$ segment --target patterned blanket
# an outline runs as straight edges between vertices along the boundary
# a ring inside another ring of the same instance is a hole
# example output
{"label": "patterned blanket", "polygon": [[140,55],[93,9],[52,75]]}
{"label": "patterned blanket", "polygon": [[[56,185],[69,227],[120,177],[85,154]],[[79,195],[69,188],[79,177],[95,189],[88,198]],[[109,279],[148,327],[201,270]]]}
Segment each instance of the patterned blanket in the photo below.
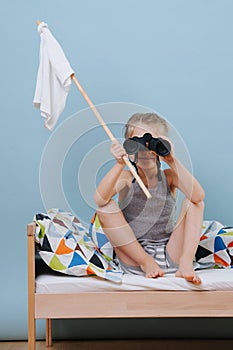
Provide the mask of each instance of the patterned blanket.
{"label": "patterned blanket", "polygon": [[[35,239],[39,243],[40,247],[39,253],[44,262],[52,269],[61,273],[76,276],[81,276],[94,275],[116,282],[121,282],[123,274],[113,260],[113,248],[103,232],[96,214],[92,218],[89,230],[86,229],[75,216],[70,213],[57,209],[50,209],[46,214],[42,213],[36,214],[34,218],[36,225]],[[216,221],[204,221],[199,245],[196,252],[195,259],[195,269],[212,268],[233,268],[233,227],[225,227],[220,223]]]}
{"label": "patterned blanket", "polygon": [[40,244],[40,249],[39,253],[44,262],[52,269],[61,273],[76,276],[96,275],[103,278],[116,282],[121,282],[122,278],[122,272],[113,261],[112,256],[112,248],[104,233],[95,231],[95,226],[98,225],[98,220],[94,217],[92,221],[90,233],[86,230],[76,217],[70,213],[57,209],[51,209],[45,214],[41,213],[35,215],[34,220],[36,224],[35,240]]}
{"label": "patterned blanket", "polygon": [[202,268],[208,267],[221,268],[233,268],[233,227],[226,227],[217,221],[204,221],[203,224],[202,231],[199,244],[196,252],[195,259],[197,263],[197,267]]}

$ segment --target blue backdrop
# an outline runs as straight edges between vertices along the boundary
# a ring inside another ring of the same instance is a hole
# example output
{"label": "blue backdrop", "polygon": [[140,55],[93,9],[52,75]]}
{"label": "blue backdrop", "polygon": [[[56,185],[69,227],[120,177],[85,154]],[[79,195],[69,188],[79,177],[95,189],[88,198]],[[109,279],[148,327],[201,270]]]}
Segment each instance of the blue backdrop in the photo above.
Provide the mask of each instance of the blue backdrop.
{"label": "blue backdrop", "polygon": [[[232,22],[233,4],[232,0],[152,0],[140,1],[126,0],[110,1],[106,0],[90,1],[72,0],[68,1],[56,0],[25,1],[8,0],[1,4],[1,108],[1,255],[0,339],[25,339],[27,335],[27,269],[26,226],[36,212],[45,210],[41,196],[39,183],[40,161],[47,142],[52,134],[44,126],[38,110],[34,109],[32,102],[34,94],[39,58],[39,38],[35,22],[38,19],[45,21],[61,44],[70,62],[89,95],[96,104],[119,102],[137,104],[160,113],[176,128],[183,139],[191,156],[194,173],[204,187],[206,194],[205,218],[221,221],[226,225],[233,225],[232,200],[233,145],[232,141],[233,119],[232,89],[233,73],[233,26]],[[153,329],[161,330],[155,333],[146,322],[142,336],[164,336],[164,326],[168,336],[211,336],[211,330],[207,333],[196,323],[192,332],[193,324],[184,322],[180,331],[176,329],[182,320],[175,323],[171,321],[159,321]],[[68,326],[65,322],[56,321],[55,332],[58,337],[73,336],[96,337],[99,333],[91,330],[94,320],[79,322],[79,331],[76,333],[77,323]],[[76,88],[72,86],[65,109],[53,134],[67,118],[88,106]],[[68,170],[71,163],[69,157],[65,164],[63,182],[67,196],[72,189],[68,182],[73,171]],[[125,321],[117,325],[120,336],[130,336],[125,330]],[[230,336],[230,327],[226,324],[219,332],[219,336]],[[44,337],[44,322],[38,322],[38,337]],[[95,329],[107,327],[102,320],[94,325]],[[96,141],[102,141],[101,131],[97,128]],[[53,175],[48,172],[48,184],[54,182]],[[86,118],[87,129],[92,127],[91,121]],[[85,208],[80,207],[80,215],[84,215]],[[134,326],[142,330],[142,322]],[[77,194],[77,207],[80,200]],[[73,197],[67,200],[75,201]]]}

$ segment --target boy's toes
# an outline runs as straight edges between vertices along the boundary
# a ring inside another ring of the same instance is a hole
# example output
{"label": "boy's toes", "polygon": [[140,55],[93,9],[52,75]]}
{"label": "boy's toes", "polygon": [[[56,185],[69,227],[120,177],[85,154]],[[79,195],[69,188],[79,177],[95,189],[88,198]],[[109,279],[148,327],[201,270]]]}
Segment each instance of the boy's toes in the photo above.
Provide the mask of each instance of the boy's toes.
{"label": "boy's toes", "polygon": [[157,271],[153,271],[149,273],[146,274],[146,277],[149,278],[155,278],[164,276],[164,272],[163,270],[159,270]]}
{"label": "boy's toes", "polygon": [[193,281],[194,284],[201,284],[201,279],[196,275],[195,274]]}
{"label": "boy's toes", "polygon": [[193,275],[192,273],[187,274],[189,273],[182,273],[182,272],[178,270],[175,275],[177,277],[181,277],[194,284],[201,284],[201,280],[194,271]]}
{"label": "boy's toes", "polygon": [[148,278],[154,278],[158,277],[158,272],[152,271],[154,272],[147,273],[146,276]]}
{"label": "boy's toes", "polygon": [[164,276],[164,271],[163,270],[159,270],[159,276],[162,277]]}

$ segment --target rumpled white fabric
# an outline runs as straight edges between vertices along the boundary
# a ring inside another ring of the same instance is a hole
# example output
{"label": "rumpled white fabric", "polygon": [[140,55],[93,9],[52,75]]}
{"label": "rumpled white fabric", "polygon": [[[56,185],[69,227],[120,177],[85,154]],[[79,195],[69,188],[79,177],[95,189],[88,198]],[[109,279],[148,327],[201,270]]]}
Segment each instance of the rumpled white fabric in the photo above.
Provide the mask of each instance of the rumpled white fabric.
{"label": "rumpled white fabric", "polygon": [[41,39],[40,46],[40,58],[35,93],[33,103],[35,107],[39,108],[41,112],[41,116],[45,118],[44,126],[51,130],[54,128],[65,106],[67,97],[71,83],[71,76],[74,72],[69,63],[60,45],[50,32],[46,23],[42,22],[38,26],[38,31],[40,34]]}
{"label": "rumpled white fabric", "polygon": [[117,283],[95,276],[76,277],[67,275],[43,274],[39,275],[36,279],[36,292],[41,294],[46,293],[46,294],[50,293],[54,294],[65,293],[100,292],[129,291],[150,290],[191,291],[189,290],[204,291],[208,290],[225,291],[232,291],[233,287],[233,273],[232,269],[206,269],[198,271],[198,275],[201,279],[203,283],[196,285],[187,281],[183,278],[179,278],[175,277],[175,273],[165,275],[165,276],[157,278],[147,278],[143,276],[124,274],[121,282]]}

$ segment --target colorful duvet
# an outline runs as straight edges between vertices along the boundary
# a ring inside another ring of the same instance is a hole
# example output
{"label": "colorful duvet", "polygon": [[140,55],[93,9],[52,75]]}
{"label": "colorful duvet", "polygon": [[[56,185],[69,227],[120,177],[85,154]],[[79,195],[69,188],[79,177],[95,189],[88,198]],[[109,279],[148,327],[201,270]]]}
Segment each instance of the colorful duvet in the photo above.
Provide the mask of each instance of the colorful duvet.
{"label": "colorful duvet", "polygon": [[[113,261],[112,256],[113,251],[109,242],[101,231],[98,220],[95,216],[92,221],[90,232],[87,231],[75,216],[70,213],[57,209],[51,209],[45,214],[41,213],[35,215],[34,221],[36,222],[36,240],[40,246],[39,254],[43,260],[51,269],[68,275],[79,276],[95,275],[112,281],[119,282],[122,280],[122,272]],[[99,228],[98,232],[95,227]]]}
{"label": "colorful duvet", "polygon": [[[92,218],[89,230],[86,229],[75,216],[70,213],[57,209],[50,209],[46,214],[42,213],[35,215],[36,229],[35,238],[40,246],[39,253],[44,262],[53,270],[66,274],[76,276],[82,276],[95,275],[111,281],[118,282],[122,282],[122,272],[113,261],[113,248],[103,232],[96,214]],[[195,257],[195,269],[212,268],[233,268],[233,227],[225,227],[220,223],[216,221],[204,221],[199,245]]]}
{"label": "colorful duvet", "polygon": [[226,268],[233,268],[233,227],[226,227],[217,221],[204,221],[203,223],[202,232],[199,244],[197,249],[195,258],[198,264],[199,268],[210,267],[220,268],[218,267]]}

